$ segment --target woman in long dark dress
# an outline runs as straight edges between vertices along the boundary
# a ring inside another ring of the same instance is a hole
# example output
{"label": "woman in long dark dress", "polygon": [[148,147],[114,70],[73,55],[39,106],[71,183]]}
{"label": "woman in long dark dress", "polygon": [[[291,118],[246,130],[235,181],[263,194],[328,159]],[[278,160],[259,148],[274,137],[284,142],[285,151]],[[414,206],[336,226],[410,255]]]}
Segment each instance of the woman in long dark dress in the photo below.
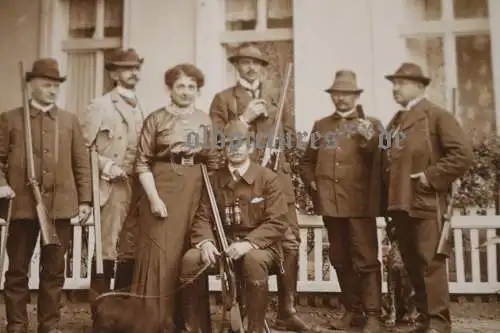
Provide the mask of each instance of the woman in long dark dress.
{"label": "woman in long dark dress", "polygon": [[[135,293],[150,296],[160,296],[156,298],[146,298],[147,305],[156,312],[167,332],[175,332],[176,290],[178,286],[178,276],[182,257],[189,246],[187,239],[191,223],[199,203],[203,185],[200,163],[206,163],[209,153],[209,136],[205,132],[211,128],[211,122],[208,114],[195,108],[194,103],[200,89],[204,84],[204,77],[200,70],[189,64],[182,64],[165,71],[165,83],[171,94],[171,104],[150,114],[145,121],[139,142],[136,169],[147,197],[140,203],[140,233],[137,249],[133,288]],[[197,135],[199,141],[196,145],[194,139]]]}

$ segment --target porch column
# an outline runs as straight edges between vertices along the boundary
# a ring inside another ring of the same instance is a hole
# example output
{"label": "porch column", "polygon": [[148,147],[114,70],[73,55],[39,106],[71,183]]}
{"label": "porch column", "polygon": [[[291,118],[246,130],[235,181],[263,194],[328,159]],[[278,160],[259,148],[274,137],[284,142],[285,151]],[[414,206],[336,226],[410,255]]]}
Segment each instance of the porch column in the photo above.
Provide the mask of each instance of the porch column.
{"label": "porch column", "polygon": [[196,0],[195,8],[196,14],[195,25],[196,23],[195,34],[195,64],[202,70],[205,75],[205,86],[202,90],[197,103],[197,107],[204,111],[208,112],[210,104],[215,93],[225,88],[225,51],[220,42],[220,35],[225,29],[225,13],[223,0]]}
{"label": "porch column", "polygon": [[493,89],[495,104],[495,121],[496,129],[497,133],[500,133],[500,1],[496,0],[489,0],[488,4],[490,31],[491,49],[492,55],[493,85]]}

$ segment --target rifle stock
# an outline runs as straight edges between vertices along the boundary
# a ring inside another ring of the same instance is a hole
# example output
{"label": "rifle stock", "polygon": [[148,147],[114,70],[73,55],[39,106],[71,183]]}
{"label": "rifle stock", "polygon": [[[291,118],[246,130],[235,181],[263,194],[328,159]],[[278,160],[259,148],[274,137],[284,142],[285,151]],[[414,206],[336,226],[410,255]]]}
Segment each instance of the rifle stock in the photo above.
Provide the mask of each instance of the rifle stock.
{"label": "rifle stock", "polygon": [[92,187],[92,197],[93,205],[92,203],[94,226],[95,239],[96,275],[100,276],[103,275],[102,239],[101,232],[101,215],[99,183],[99,165],[98,154],[95,145],[90,146],[91,173]]}
{"label": "rifle stock", "polygon": [[[441,217],[441,229],[440,236],[438,244],[436,251],[436,255],[448,258],[450,254],[451,250],[451,220],[453,213],[453,208],[456,189],[456,184],[453,182],[451,190],[447,198],[446,209],[445,213]],[[439,200],[438,203],[439,206]]]}
{"label": "rifle stock", "polygon": [[27,164],[27,170],[28,180],[33,192],[36,205],[36,211],[40,229],[41,239],[42,245],[61,245],[54,223],[51,221],[43,200],[39,184],[36,178],[34,163],[33,147],[31,127],[28,91],[26,85],[24,78],[24,67],[21,61],[19,65],[21,85],[23,109],[24,130],[25,138],[25,145]]}
{"label": "rifle stock", "polygon": [[209,198],[215,224],[214,225],[216,241],[221,249],[221,266],[223,273],[222,283],[223,285],[221,289],[229,293],[228,297],[230,298],[230,316],[231,328],[233,332],[244,332],[243,320],[242,318],[240,305],[237,298],[237,286],[236,275],[234,269],[234,264],[231,258],[226,253],[229,246],[225,233],[221,217],[218,208],[214,193],[206,166],[202,163],[201,167],[205,185],[206,187]]}

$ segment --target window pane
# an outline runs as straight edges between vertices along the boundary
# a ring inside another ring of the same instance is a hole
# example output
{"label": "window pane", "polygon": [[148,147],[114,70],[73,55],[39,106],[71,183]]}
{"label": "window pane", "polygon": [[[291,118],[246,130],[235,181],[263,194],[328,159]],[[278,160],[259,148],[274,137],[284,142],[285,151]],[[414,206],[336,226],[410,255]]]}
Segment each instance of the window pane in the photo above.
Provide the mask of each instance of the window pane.
{"label": "window pane", "polygon": [[429,37],[427,38],[406,38],[406,46],[409,57],[412,61],[422,66],[423,71],[431,78],[431,82],[427,90],[427,95],[430,100],[443,107],[447,106],[446,93],[444,64],[443,37]]}
{"label": "window pane", "polygon": [[453,3],[454,10],[454,14],[455,18],[459,19],[468,18],[488,18],[488,5],[487,0],[454,0]]}
{"label": "window pane", "polygon": [[105,3],[104,28],[105,26],[104,35],[106,37],[122,37],[123,31],[123,0],[106,0]]}
{"label": "window pane", "polygon": [[69,0],[69,38],[92,38],[94,34],[96,22],[96,1],[80,0]]}
{"label": "window pane", "polygon": [[489,35],[478,35],[474,36],[462,36],[456,37],[457,53],[458,81],[458,113],[466,130],[474,142],[477,142],[493,131],[495,120],[495,104],[493,88],[491,48],[491,43]]}
{"label": "window pane", "polygon": [[441,0],[405,0],[405,10],[406,18],[410,21],[421,21],[440,20],[442,17],[442,11]]}
{"label": "window pane", "polygon": [[68,54],[68,80],[67,103],[66,107],[68,111],[78,113],[85,109],[93,98],[95,97],[96,69],[96,52],[74,52]]}
{"label": "window pane", "polygon": [[267,0],[267,26],[269,29],[278,28],[293,28],[293,0]]}
{"label": "window pane", "polygon": [[257,11],[257,0],[226,0],[226,29],[230,31],[239,30],[251,30],[255,29],[256,25]]}

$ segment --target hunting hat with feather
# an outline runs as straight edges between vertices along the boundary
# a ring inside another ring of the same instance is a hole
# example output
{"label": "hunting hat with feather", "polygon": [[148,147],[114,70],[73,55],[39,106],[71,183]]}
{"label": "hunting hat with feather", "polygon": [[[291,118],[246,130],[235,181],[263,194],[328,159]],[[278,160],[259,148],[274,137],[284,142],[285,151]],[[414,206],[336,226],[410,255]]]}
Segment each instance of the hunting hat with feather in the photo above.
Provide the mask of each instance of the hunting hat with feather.
{"label": "hunting hat with feather", "polygon": [[249,43],[245,43],[238,47],[231,56],[228,57],[228,61],[233,64],[240,59],[244,58],[248,58],[256,60],[260,62],[266,67],[269,63],[268,59],[264,55],[260,49],[256,45]]}
{"label": "hunting hat with feather", "polygon": [[56,81],[61,83],[66,81],[66,76],[61,76],[60,73],[58,63],[56,59],[50,58],[41,58],[34,62],[31,70],[25,74],[25,78],[26,82],[28,82],[35,78],[45,78]]}

